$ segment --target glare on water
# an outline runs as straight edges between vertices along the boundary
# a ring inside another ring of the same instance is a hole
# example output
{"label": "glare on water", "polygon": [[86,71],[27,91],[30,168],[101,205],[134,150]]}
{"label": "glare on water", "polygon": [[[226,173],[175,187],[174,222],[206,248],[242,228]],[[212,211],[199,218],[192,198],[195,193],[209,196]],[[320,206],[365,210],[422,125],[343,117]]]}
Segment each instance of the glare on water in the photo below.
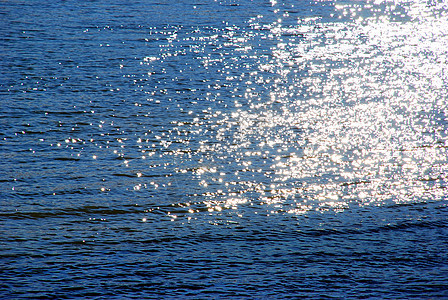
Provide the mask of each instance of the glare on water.
{"label": "glare on water", "polygon": [[[248,205],[268,205],[276,212],[304,213],[309,210],[343,210],[351,206],[379,205],[441,198],[446,180],[446,84],[447,14],[441,7],[416,5],[404,6],[397,2],[379,2],[337,4],[333,18],[346,20],[322,23],[322,17],[298,18],[294,6],[287,8],[271,1],[277,19],[266,21],[263,15],[252,18],[244,30],[235,26],[192,30],[188,28],[155,29],[153,35],[165,36],[166,42],[158,55],[145,57],[141,63],[147,67],[148,78],[139,87],[148,94],[148,101],[158,103],[157,94],[170,94],[163,86],[169,81],[186,82],[185,91],[175,91],[170,108],[183,112],[187,119],[171,120],[170,136],[155,136],[166,151],[162,155],[170,158],[172,188],[182,195],[178,206],[189,206],[188,213],[205,210],[214,211]],[[156,90],[147,89],[156,72],[165,73],[165,66],[175,68],[178,75],[165,75]],[[187,76],[192,73],[203,74],[203,82],[190,82]],[[177,103],[179,97],[192,97],[189,108]],[[193,60],[199,60],[201,68],[192,70]],[[148,190],[166,183],[144,185]],[[209,74],[210,69],[216,70],[216,74]]]}

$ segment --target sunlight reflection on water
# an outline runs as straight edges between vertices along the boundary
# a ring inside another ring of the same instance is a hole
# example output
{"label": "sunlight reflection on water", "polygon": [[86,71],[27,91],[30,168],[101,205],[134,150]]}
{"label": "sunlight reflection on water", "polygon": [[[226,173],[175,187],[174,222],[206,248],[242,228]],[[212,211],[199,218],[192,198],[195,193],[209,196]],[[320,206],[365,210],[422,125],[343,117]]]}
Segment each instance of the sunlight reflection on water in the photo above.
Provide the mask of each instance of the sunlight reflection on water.
{"label": "sunlight reflection on water", "polygon": [[[200,112],[189,110],[187,114],[197,115],[189,123],[173,121],[175,126],[169,143],[178,143],[178,151],[172,154],[174,170],[183,177],[177,181],[177,188],[185,190],[188,197],[179,206],[195,203],[211,211],[247,205],[275,204],[274,210],[301,213],[310,210],[342,210],[352,205],[378,205],[395,202],[423,201],[442,197],[446,180],[446,51],[448,44],[445,38],[448,25],[446,13],[441,8],[384,2],[340,4],[336,5],[336,17],[351,18],[352,22],[321,22],[320,17],[304,19],[292,17],[285,6],[274,10],[278,17],[277,21],[265,25],[262,14],[248,21],[248,28],[228,27],[224,30],[214,29],[188,31],[177,29],[163,33],[168,36],[166,47],[161,49],[159,69],[169,57],[182,55],[200,60],[204,72],[213,65],[223,77],[208,84],[208,91],[199,93],[196,101],[210,101],[210,106]],[[178,68],[179,73],[192,71],[188,61]],[[223,103],[225,96],[234,99],[232,108]],[[160,58],[144,59],[150,65]],[[199,208],[189,208],[188,213],[197,212]]]}

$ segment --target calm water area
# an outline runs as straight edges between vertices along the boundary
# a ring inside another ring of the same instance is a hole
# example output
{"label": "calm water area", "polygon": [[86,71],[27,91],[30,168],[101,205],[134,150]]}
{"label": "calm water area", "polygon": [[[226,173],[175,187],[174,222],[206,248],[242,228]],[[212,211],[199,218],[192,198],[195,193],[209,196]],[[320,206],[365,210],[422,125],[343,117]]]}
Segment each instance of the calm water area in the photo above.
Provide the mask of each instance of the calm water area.
{"label": "calm water area", "polygon": [[385,1],[225,0],[47,1],[2,0],[0,10],[0,299],[133,299],[282,299],[317,298],[448,299],[448,4],[444,1],[406,0]]}

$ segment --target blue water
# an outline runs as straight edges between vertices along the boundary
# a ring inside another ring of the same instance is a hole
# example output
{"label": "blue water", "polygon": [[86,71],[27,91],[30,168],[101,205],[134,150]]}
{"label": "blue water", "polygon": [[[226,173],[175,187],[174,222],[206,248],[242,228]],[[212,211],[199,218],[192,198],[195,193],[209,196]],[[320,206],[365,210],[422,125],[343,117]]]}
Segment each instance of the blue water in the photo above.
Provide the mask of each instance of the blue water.
{"label": "blue water", "polygon": [[448,153],[448,5],[435,1],[240,1],[236,0],[160,1],[6,1],[0,2],[0,188],[0,298],[175,299],[391,298],[396,299],[448,298]]}

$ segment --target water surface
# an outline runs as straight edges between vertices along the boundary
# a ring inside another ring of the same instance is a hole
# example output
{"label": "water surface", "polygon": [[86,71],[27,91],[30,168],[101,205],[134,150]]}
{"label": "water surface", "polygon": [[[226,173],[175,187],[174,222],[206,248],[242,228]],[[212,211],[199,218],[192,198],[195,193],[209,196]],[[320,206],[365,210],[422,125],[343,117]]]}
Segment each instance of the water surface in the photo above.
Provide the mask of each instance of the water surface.
{"label": "water surface", "polygon": [[426,1],[179,1],[174,4],[168,1],[66,1],[55,3],[36,1],[3,1],[0,5],[0,68],[0,152],[3,159],[0,177],[0,297],[5,298],[298,298],[448,298],[447,157],[448,12],[444,2]]}

